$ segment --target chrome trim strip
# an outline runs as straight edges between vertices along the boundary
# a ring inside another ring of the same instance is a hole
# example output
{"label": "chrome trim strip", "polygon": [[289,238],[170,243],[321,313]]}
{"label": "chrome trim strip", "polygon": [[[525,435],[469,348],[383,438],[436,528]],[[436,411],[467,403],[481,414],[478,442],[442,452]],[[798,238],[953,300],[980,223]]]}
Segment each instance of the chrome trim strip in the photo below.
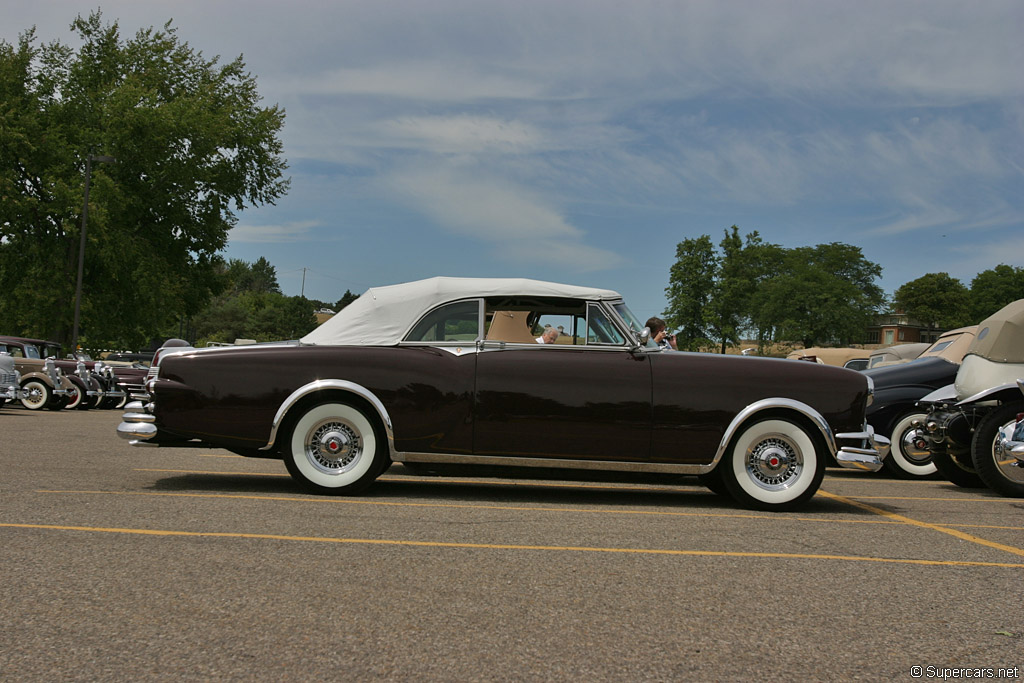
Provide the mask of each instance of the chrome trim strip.
{"label": "chrome trim strip", "polygon": [[327,380],[317,380],[307,384],[293,391],[279,407],[272,423],[271,431],[267,444],[259,449],[263,451],[271,450],[275,444],[279,428],[290,409],[303,398],[314,393],[327,390],[341,390],[358,396],[369,402],[375,409],[384,426],[389,450],[393,459],[395,454],[393,428],[392,421],[382,401],[375,395],[363,386],[345,380],[329,379]]}
{"label": "chrome trim strip", "polygon": [[447,464],[461,464],[540,468],[547,469],[582,469],[586,470],[678,474],[704,474],[712,469],[711,464],[689,464],[588,460],[467,455],[440,453],[394,452],[391,458],[397,462],[413,462]]}

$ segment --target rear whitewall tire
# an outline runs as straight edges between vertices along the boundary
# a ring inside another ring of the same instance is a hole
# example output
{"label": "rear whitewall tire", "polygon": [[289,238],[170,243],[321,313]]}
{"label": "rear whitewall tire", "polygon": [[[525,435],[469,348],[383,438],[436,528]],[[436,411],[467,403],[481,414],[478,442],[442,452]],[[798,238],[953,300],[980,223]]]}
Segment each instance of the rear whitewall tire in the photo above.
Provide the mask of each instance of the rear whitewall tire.
{"label": "rear whitewall tire", "polygon": [[358,493],[368,487],[379,474],[387,460],[386,441],[381,438],[375,422],[360,409],[348,404],[332,402],[312,406],[297,419],[288,436],[283,453],[284,460],[289,472],[297,481],[318,492],[340,494]]}

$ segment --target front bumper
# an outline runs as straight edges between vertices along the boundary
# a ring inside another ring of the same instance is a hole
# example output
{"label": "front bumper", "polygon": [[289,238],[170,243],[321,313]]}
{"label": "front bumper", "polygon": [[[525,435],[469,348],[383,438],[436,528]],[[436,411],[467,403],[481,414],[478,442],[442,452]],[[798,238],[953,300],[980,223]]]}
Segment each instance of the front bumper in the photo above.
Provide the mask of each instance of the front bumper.
{"label": "front bumper", "polygon": [[886,437],[875,434],[873,427],[866,424],[864,432],[842,433],[836,434],[837,450],[835,458],[839,465],[845,468],[876,472],[882,468],[884,459],[888,456],[891,447],[890,440]]}

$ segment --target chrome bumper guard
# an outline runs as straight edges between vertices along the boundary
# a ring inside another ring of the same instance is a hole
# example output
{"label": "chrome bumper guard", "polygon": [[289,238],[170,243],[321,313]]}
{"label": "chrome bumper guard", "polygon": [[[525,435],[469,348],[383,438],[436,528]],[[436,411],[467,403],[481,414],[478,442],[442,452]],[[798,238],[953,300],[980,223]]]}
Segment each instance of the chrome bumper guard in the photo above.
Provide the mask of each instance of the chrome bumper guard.
{"label": "chrome bumper guard", "polygon": [[155,416],[148,412],[145,404],[141,401],[132,401],[125,406],[122,421],[117,428],[117,433],[119,437],[130,441],[132,445],[144,445],[157,434],[157,428],[155,424]]}
{"label": "chrome bumper guard", "polygon": [[855,442],[856,445],[843,446],[837,449],[836,459],[841,467],[876,472],[882,468],[884,459],[888,456],[891,444],[888,438],[875,434],[873,427],[865,424],[865,431],[861,432],[835,434],[837,441]]}

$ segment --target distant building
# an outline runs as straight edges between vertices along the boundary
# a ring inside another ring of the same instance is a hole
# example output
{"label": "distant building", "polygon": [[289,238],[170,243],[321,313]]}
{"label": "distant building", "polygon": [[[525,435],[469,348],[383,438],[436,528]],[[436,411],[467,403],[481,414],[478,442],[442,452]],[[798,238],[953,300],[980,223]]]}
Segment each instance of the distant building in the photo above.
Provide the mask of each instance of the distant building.
{"label": "distant building", "polygon": [[876,317],[875,324],[868,327],[865,344],[879,344],[884,347],[907,343],[933,343],[946,329],[929,327],[910,317],[902,311],[896,311],[883,314]]}

